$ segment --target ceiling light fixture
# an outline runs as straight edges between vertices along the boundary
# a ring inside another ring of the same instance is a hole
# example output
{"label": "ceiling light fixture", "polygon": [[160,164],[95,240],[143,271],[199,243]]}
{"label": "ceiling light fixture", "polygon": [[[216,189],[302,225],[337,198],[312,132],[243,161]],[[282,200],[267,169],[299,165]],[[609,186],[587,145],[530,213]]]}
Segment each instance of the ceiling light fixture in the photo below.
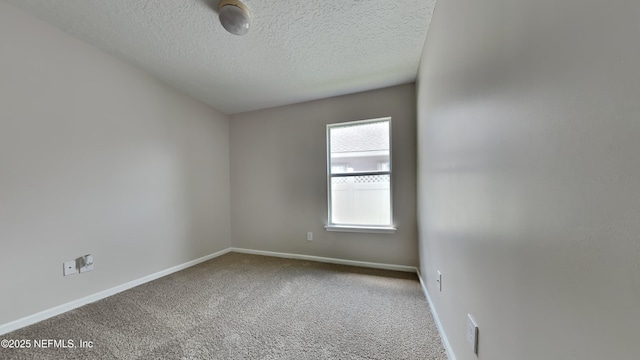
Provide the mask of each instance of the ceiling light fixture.
{"label": "ceiling light fixture", "polygon": [[229,32],[236,35],[243,35],[248,32],[250,25],[250,13],[247,7],[241,2],[237,0],[221,0],[218,7],[219,13],[219,19],[223,27]]}

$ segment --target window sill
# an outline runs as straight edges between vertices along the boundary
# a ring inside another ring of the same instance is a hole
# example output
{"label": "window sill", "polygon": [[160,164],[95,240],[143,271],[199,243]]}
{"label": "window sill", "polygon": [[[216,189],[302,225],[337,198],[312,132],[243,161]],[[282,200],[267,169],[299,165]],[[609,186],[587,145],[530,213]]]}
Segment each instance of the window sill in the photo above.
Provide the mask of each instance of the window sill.
{"label": "window sill", "polygon": [[395,234],[397,228],[393,227],[377,227],[357,226],[335,225],[326,225],[325,227],[326,231],[341,232],[369,233],[390,234]]}

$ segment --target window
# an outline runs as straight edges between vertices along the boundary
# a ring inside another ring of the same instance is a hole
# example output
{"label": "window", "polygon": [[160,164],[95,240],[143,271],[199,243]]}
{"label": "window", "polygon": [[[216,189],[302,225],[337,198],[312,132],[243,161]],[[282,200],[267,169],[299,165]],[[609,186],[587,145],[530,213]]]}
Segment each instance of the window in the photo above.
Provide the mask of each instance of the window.
{"label": "window", "polygon": [[385,232],[390,233],[395,231],[393,227],[391,185],[392,176],[391,157],[391,118],[376,119],[350,122],[327,125],[328,208],[328,222],[326,229],[332,231]]}

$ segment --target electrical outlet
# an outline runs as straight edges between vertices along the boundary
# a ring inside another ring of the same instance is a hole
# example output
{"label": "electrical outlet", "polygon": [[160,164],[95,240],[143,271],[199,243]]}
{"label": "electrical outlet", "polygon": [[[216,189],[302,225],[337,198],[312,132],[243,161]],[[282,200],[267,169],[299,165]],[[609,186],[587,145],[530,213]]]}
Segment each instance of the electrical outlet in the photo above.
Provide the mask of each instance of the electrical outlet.
{"label": "electrical outlet", "polygon": [[440,271],[437,271],[437,276],[436,281],[438,284],[438,288],[441,293],[442,289],[442,275]]}
{"label": "electrical outlet", "polygon": [[309,241],[313,241],[313,233],[311,232],[307,232],[307,240]]}
{"label": "electrical outlet", "polygon": [[92,255],[90,254],[89,254],[77,259],[76,258],[80,274],[81,273],[84,273],[93,270],[94,266],[94,260]]}
{"label": "electrical outlet", "polygon": [[466,339],[475,354],[478,354],[478,342],[479,332],[478,327],[474,320],[469,313],[467,316]]}
{"label": "electrical outlet", "polygon": [[76,262],[72,260],[73,261],[67,261],[63,263],[63,276],[67,276],[72,275],[77,273],[76,264]]}

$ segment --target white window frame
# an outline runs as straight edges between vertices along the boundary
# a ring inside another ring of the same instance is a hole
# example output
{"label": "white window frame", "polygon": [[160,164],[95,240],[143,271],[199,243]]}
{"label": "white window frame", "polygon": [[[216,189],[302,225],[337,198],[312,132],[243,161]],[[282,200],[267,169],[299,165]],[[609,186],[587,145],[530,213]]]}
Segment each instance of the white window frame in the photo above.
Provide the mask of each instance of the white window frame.
{"label": "white window frame", "polygon": [[[393,190],[392,143],[392,117],[384,117],[380,118],[354,121],[330,124],[326,125],[327,157],[327,202],[328,206],[326,230],[329,231],[351,232],[368,233],[377,233],[394,234],[396,230],[393,214]],[[332,223],[332,177],[339,177],[368,176],[370,175],[389,175],[390,199],[390,217],[391,223],[388,225],[380,225],[336,224]],[[331,146],[330,129],[353,125],[379,122],[388,121],[389,127],[389,170],[359,171],[331,174]]]}

